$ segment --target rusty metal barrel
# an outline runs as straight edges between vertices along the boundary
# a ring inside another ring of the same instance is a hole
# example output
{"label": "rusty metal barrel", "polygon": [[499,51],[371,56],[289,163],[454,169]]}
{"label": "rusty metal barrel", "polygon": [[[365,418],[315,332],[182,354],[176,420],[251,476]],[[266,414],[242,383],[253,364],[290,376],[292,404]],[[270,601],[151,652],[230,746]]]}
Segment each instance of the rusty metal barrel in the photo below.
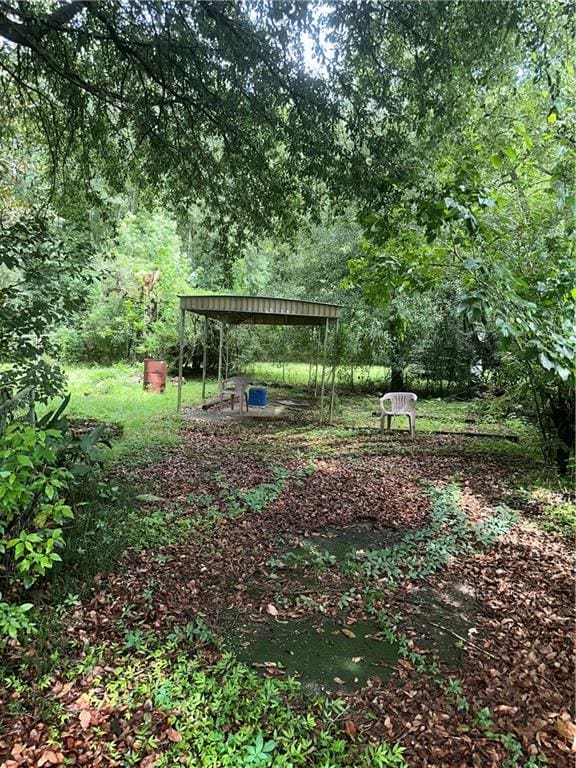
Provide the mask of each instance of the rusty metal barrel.
{"label": "rusty metal barrel", "polygon": [[166,387],[167,367],[166,361],[151,359],[144,359],[144,377],[143,381],[144,390],[163,393]]}

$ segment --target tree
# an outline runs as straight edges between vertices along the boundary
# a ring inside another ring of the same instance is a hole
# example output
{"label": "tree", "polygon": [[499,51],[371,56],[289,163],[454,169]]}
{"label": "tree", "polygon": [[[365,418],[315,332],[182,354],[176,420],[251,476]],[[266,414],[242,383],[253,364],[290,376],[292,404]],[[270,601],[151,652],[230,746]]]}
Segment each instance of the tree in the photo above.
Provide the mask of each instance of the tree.
{"label": "tree", "polygon": [[[404,1],[325,4],[260,0],[234,2],[133,0],[48,0],[24,3],[0,0],[0,90],[6,115],[25,114],[47,145],[56,192],[82,191],[90,201],[99,198],[92,181],[100,174],[121,188],[127,175],[141,188],[152,187],[183,209],[199,201],[237,235],[245,227],[270,231],[293,221],[293,213],[313,209],[327,187],[342,200],[354,189],[372,202],[394,191],[397,182],[410,176],[414,138],[421,140],[432,123],[438,132],[458,118],[471,88],[491,77],[508,58],[512,35],[521,23],[523,4]],[[305,56],[304,40],[311,40],[315,53],[314,67]]]}
{"label": "tree", "polygon": [[354,263],[356,277],[373,297],[394,287],[412,290],[423,283],[443,282],[447,276],[457,276],[465,290],[461,311],[484,334],[489,324],[498,328],[501,348],[524,365],[518,378],[529,386],[537,417],[549,453],[554,454],[560,473],[566,472],[569,457],[574,448],[574,361],[576,354],[576,336],[574,332],[574,195],[575,145],[572,133],[574,72],[570,57],[573,44],[561,12],[550,16],[547,44],[526,57],[516,72],[512,97],[507,82],[479,90],[465,120],[429,153],[422,156],[419,181],[403,189],[395,204],[364,219],[371,246],[365,258]]}
{"label": "tree", "polygon": [[183,210],[198,199],[231,226],[270,226],[270,218],[289,220],[293,207],[309,205],[315,187],[299,183],[303,173],[310,181],[331,159],[329,136],[336,111],[329,104],[326,82],[304,71],[300,30],[314,27],[307,3],[161,2],[154,0],[116,0],[15,3],[0,1],[0,36],[5,40],[0,49],[0,86],[6,113],[28,111],[28,120],[36,123],[47,145],[55,177],[62,187],[62,173],[68,172],[90,199],[98,198],[91,181],[100,173],[121,189],[127,173],[143,188],[152,185]]}
{"label": "tree", "polygon": [[68,313],[78,307],[86,290],[89,279],[85,269],[86,254],[91,249],[83,231],[68,226],[56,217],[30,213],[20,214],[11,220],[0,219],[0,361],[3,365],[0,375],[0,387],[9,393],[31,387],[33,400],[44,402],[62,390],[64,381],[63,372],[49,357],[54,351],[52,332]]}
{"label": "tree", "polygon": [[120,221],[115,234],[105,246],[97,270],[98,279],[94,283],[86,308],[73,319],[74,328],[62,328],[58,336],[63,355],[68,359],[110,361],[124,359],[134,359],[136,355],[155,357],[167,357],[177,347],[179,294],[190,293],[180,239],[176,231],[176,222],[163,212],[142,210],[137,213],[128,212]]}

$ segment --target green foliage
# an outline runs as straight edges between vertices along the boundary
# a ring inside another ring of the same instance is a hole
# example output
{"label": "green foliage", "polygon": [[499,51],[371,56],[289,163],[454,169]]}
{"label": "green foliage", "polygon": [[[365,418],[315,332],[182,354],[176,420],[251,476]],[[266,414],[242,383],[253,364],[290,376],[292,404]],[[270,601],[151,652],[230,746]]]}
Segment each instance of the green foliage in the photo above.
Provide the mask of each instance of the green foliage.
{"label": "green foliage", "polygon": [[473,551],[475,546],[489,547],[517,521],[517,514],[504,507],[497,508],[496,514],[473,526],[459,504],[460,493],[456,484],[444,488],[432,488],[427,492],[431,498],[430,525],[417,531],[406,533],[399,542],[381,550],[368,550],[360,556],[354,555],[344,563],[345,569],[363,574],[368,580],[384,579],[393,585],[405,579],[422,579],[441,569],[457,555]]}
{"label": "green foliage", "polygon": [[185,643],[191,646],[216,642],[216,637],[214,633],[206,623],[202,616],[199,615],[194,617],[193,621],[188,623],[182,627],[178,626],[168,635],[167,640],[170,642],[181,645]]}
{"label": "green foliage", "polygon": [[[56,410],[45,413],[34,427],[18,422],[9,425],[4,431],[0,448],[0,569],[13,602],[18,600],[23,589],[28,589],[61,562],[65,547],[64,528],[75,517],[70,501],[77,501],[81,495],[80,486],[87,493],[94,493],[96,486],[84,487],[85,483],[96,479],[100,465],[98,453],[102,440],[102,425],[76,439],[70,434],[68,421],[63,414],[70,400],[67,396]],[[7,636],[14,638],[18,631],[29,633],[35,628],[28,614],[31,605],[27,603],[21,605],[2,603],[2,620]],[[0,631],[0,644],[4,638]]]}
{"label": "green foliage", "polygon": [[488,548],[506,533],[512,525],[518,521],[518,515],[515,511],[505,507],[497,507],[494,514],[478,523],[474,528],[474,535],[478,544],[484,548]]}
{"label": "green foliage", "polygon": [[[549,28],[557,30],[543,48],[536,48],[523,64],[523,76],[517,76],[512,97],[503,77],[475,94],[457,131],[448,130],[418,169],[416,181],[403,187],[396,204],[382,213],[374,211],[364,220],[370,245],[364,256],[353,264],[352,278],[371,296],[383,300],[394,291],[420,292],[424,287],[456,280],[460,288],[460,315],[476,337],[476,346],[483,364],[488,352],[493,372],[499,361],[502,368],[497,383],[509,389],[539,424],[549,461],[555,455],[560,472],[567,473],[569,455],[574,448],[574,364],[575,354],[573,274],[574,244],[574,147],[568,128],[573,120],[574,69],[570,59],[574,37],[568,21],[560,9],[550,7]],[[492,348],[498,342],[496,359]]]}
{"label": "green foliage", "polygon": [[568,502],[545,504],[543,509],[544,513],[544,520],[539,524],[547,530],[558,532],[571,540],[576,537],[576,504]]}
{"label": "green foliage", "polygon": [[272,481],[260,484],[250,489],[238,489],[230,487],[225,477],[219,473],[215,478],[226,497],[227,515],[236,516],[248,513],[258,513],[278,499],[284,490],[289,480],[299,480],[306,476],[310,470],[306,467],[298,469],[292,472],[281,467],[271,467]]}
{"label": "green foliage", "polygon": [[407,764],[404,758],[404,748],[396,744],[391,746],[385,743],[377,745],[369,745],[359,756],[358,768],[407,768]]}
{"label": "green foliage", "polygon": [[[60,560],[64,542],[62,527],[74,514],[65,500],[65,496],[73,477],[71,472],[60,465],[58,452],[62,444],[62,433],[53,429],[41,430],[16,423],[7,427],[0,450],[0,567],[11,591],[30,587]],[[28,614],[32,606],[28,603],[12,604],[0,602],[0,643],[21,633],[28,634],[35,628]]]}
{"label": "green foliage", "polygon": [[[305,4],[288,8],[266,0],[246,6],[176,3],[170,10],[152,0],[132,0],[128,3],[114,1],[104,4],[32,5],[25,14],[17,4],[6,3],[3,10],[7,20],[0,32],[5,43],[0,49],[3,75],[0,81],[2,111],[11,122],[22,116],[46,152],[48,169],[58,183],[58,194],[68,208],[77,208],[89,201],[100,202],[106,184],[116,191],[132,180],[153,199],[168,199],[182,211],[193,201],[208,209],[224,231],[222,247],[231,247],[244,228],[272,228],[291,221],[294,208],[305,210],[318,193],[311,177],[332,162],[328,138],[336,122],[326,82],[304,70],[301,30],[315,30],[312,10]],[[35,110],[21,108],[34,98]]]}
{"label": "green foliage", "polygon": [[2,481],[0,488],[0,552],[6,572],[11,575],[11,582],[21,581],[25,587],[29,587],[57,562],[62,560],[58,550],[62,549],[64,542],[62,527],[73,515],[72,509],[65,502],[65,495],[72,478],[71,472],[59,465],[58,450],[62,443],[62,433],[52,429],[45,430],[14,424],[8,427],[4,436],[4,446],[0,451],[0,477]]}
{"label": "green foliage", "polygon": [[[115,671],[102,680],[104,698],[112,707],[124,707],[128,717],[140,710],[144,701],[151,700],[156,708],[165,712],[179,740],[163,745],[159,765],[168,766],[185,753],[190,768],[243,768],[272,765],[276,768],[303,766],[343,768],[347,766],[378,768],[406,768],[401,748],[383,743],[361,750],[343,740],[333,720],[344,711],[343,702],[322,700],[302,704],[299,683],[292,679],[278,680],[263,679],[228,656],[210,667],[187,655],[161,648],[145,654],[142,658],[126,657],[117,660]],[[140,745],[130,757],[135,764],[146,755],[146,739],[152,738],[152,718],[145,718],[141,726]]]}
{"label": "green foliage", "polygon": [[301,542],[297,549],[286,552],[278,558],[271,558],[267,564],[271,567],[276,569],[310,567],[319,570],[324,570],[329,566],[334,565],[338,562],[335,556],[307,542]]}
{"label": "green foliage", "polygon": [[244,761],[245,766],[261,766],[270,765],[273,759],[273,754],[278,744],[273,740],[264,741],[262,734],[258,733],[254,744],[247,746]]}
{"label": "green foliage", "polygon": [[33,607],[32,603],[25,603],[16,605],[2,601],[2,595],[0,592],[0,650],[7,640],[13,640],[24,635],[31,635],[36,631],[36,627],[34,623],[28,615]]}
{"label": "green foliage", "polygon": [[0,364],[0,389],[10,392],[31,388],[35,401],[44,402],[65,389],[63,372],[47,357],[55,351],[51,333],[56,325],[62,323],[83,299],[91,275],[85,264],[90,250],[84,233],[53,216],[31,212],[9,211],[7,217],[0,206]]}
{"label": "green foliage", "polygon": [[97,362],[108,362],[122,359],[129,360],[137,356],[158,358],[175,357],[178,335],[178,294],[190,292],[185,277],[186,273],[181,252],[181,243],[176,231],[176,222],[165,213],[142,211],[136,214],[128,213],[119,221],[116,234],[107,245],[99,270],[99,277],[89,298],[89,309],[77,318],[77,329],[62,328],[56,336],[63,358],[70,361],[87,360]]}

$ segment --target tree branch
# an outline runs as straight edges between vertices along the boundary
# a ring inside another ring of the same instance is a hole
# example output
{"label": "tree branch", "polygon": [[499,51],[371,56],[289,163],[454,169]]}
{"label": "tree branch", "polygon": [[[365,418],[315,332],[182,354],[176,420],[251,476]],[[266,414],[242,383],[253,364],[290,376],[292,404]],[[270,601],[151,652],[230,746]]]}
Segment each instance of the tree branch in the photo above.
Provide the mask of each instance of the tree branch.
{"label": "tree branch", "polygon": [[73,0],[69,2],[62,2],[58,8],[50,14],[40,17],[28,17],[26,22],[19,23],[10,18],[14,16],[23,17],[23,13],[4,2],[0,3],[0,36],[11,42],[25,47],[32,48],[34,43],[38,43],[51,29],[60,29],[69,22],[83,9],[86,4],[85,0]]}

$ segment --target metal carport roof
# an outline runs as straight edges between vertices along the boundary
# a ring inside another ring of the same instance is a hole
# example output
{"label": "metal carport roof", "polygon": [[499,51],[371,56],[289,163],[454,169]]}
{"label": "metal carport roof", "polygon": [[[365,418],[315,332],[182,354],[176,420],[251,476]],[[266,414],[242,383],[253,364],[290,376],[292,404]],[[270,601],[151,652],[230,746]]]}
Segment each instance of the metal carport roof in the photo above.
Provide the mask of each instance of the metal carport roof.
{"label": "metal carport roof", "polygon": [[[342,307],[336,304],[294,299],[258,296],[222,295],[180,295],[179,375],[177,407],[180,411],[185,319],[186,313],[191,312],[205,317],[203,356],[202,398],[205,400],[207,359],[207,323],[209,319],[217,321],[220,327],[218,374],[218,385],[220,390],[222,378],[223,328],[229,325],[287,325],[320,326],[324,327],[324,336],[320,404],[320,421],[323,421],[328,339],[329,327],[337,329]],[[332,421],[336,372],[336,360],[334,355],[331,366],[331,391],[329,413],[329,421]]]}
{"label": "metal carport roof", "polygon": [[225,323],[253,325],[259,324],[272,325],[323,325],[328,321],[335,321],[340,317],[341,305],[305,300],[255,296],[220,295],[207,295],[203,296],[180,296],[180,309],[196,313]]}

